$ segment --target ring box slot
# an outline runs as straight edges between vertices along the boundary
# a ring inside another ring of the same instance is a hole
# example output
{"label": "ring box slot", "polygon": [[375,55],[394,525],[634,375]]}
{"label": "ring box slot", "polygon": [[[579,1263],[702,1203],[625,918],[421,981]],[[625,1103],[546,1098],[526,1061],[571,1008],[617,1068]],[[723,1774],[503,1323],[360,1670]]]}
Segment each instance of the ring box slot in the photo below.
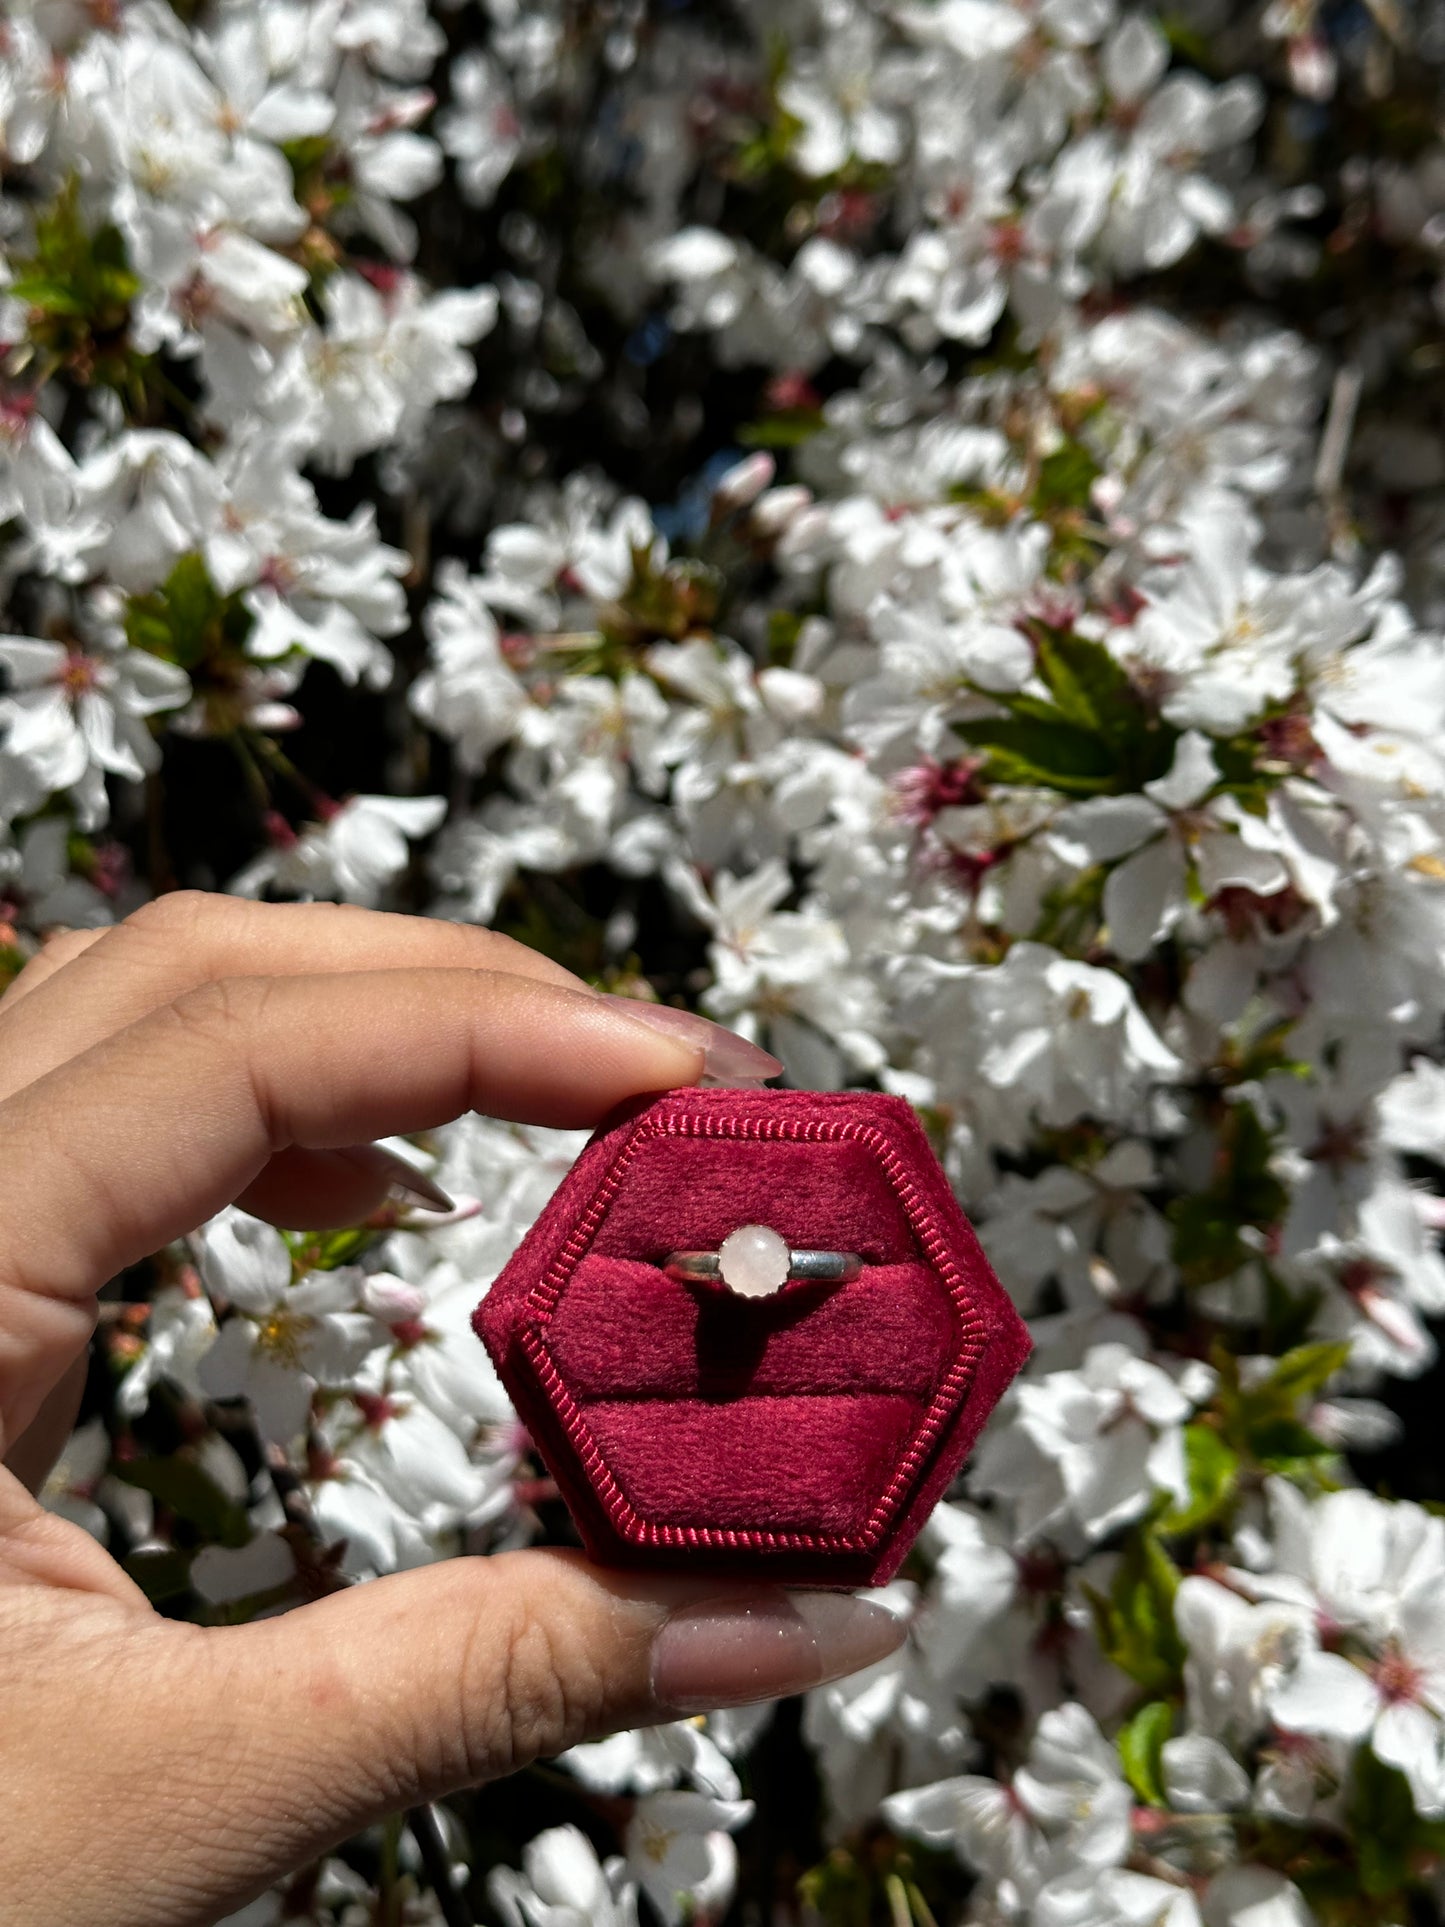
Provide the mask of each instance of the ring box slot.
{"label": "ring box slot", "polygon": [[578,1400],[610,1399],[663,1404],[678,1397],[718,1402],[781,1396],[844,1397],[871,1391],[897,1394],[925,1406],[934,1394],[956,1330],[956,1315],[927,1268],[918,1262],[867,1266],[855,1280],[840,1284],[792,1282],[770,1298],[744,1299],[720,1284],[676,1282],[655,1266],[592,1255],[579,1262],[547,1328],[550,1353]]}

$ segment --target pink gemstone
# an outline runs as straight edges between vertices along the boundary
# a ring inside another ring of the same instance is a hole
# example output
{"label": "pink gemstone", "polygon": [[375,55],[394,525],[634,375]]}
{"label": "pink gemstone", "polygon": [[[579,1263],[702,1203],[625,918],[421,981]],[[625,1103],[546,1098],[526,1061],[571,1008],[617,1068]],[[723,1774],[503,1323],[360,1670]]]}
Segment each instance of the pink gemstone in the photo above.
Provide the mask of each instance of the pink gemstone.
{"label": "pink gemstone", "polygon": [[777,1232],[763,1225],[746,1225],[730,1233],[719,1248],[719,1268],[722,1281],[737,1294],[747,1297],[763,1297],[777,1292],[787,1280],[790,1261],[790,1248]]}

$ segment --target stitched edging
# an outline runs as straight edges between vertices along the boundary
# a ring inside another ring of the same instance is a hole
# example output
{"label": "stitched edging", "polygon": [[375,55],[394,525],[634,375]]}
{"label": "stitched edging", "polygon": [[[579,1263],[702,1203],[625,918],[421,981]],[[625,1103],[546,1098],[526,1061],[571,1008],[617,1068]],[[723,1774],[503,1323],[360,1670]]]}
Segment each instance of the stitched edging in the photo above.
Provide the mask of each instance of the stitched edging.
{"label": "stitched edging", "polygon": [[[589,1478],[614,1530],[629,1545],[652,1548],[872,1553],[880,1546],[966,1393],[990,1335],[932,1211],[887,1133],[875,1125],[851,1120],[689,1117],[676,1114],[650,1120],[621,1148],[593,1198],[524,1304],[523,1315],[532,1321],[516,1341],[546,1395],[555,1418]],[[583,1411],[562,1377],[543,1336],[571,1274],[589,1248],[639,1149],[659,1137],[858,1144],[879,1160],[924,1251],[959,1313],[962,1334],[959,1353],[930,1401],[923,1420],[864,1525],[850,1533],[818,1533],[654,1524],[639,1515],[608,1468]]]}

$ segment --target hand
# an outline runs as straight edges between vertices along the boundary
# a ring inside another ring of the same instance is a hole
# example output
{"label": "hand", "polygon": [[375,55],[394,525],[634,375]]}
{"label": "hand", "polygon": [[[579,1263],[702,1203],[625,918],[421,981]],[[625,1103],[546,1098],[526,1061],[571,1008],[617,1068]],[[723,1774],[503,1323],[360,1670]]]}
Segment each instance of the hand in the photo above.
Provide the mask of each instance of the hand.
{"label": "hand", "polygon": [[799,1690],[882,1658],[902,1636],[891,1617],[859,1600],[759,1587],[621,1577],[557,1550],[463,1559],[382,1579],[251,1626],[210,1630],[164,1619],[89,1535],[41,1509],[27,1489],[41,1478],[74,1418],[74,1382],[105,1280],[231,1202],[292,1227],[354,1222],[381,1203],[397,1172],[369,1139],[433,1127],[471,1108],[551,1126],[589,1125],[629,1096],[698,1081],[713,1037],[734,1054],[749,1047],[699,1020],[663,1030],[508,939],[460,926],[323,906],[265,906],[179,894],[161,899],[112,931],[55,939],[0,999],[0,1457],[0,1676],[0,1884],[7,1927],[154,1927],[213,1921],[286,1872],[388,1812],[485,1780],[609,1730]]}

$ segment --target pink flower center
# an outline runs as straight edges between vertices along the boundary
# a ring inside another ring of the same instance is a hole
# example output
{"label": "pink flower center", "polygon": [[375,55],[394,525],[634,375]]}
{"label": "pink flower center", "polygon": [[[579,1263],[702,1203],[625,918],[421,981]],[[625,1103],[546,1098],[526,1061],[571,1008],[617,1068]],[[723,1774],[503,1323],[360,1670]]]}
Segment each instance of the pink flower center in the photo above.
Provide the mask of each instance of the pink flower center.
{"label": "pink flower center", "polygon": [[273,556],[264,563],[258,575],[258,585],[270,588],[282,595],[288,594],[296,585],[296,570],[288,559],[280,556]]}
{"label": "pink flower center", "polygon": [[1014,1556],[1020,1590],[1027,1595],[1048,1597],[1056,1595],[1063,1589],[1064,1567],[1058,1555],[1050,1549],[1034,1549]]}
{"label": "pink flower center", "polygon": [[777,375],[768,382],[765,389],[765,405],[769,410],[778,411],[817,409],[821,404],[821,397],[818,391],[801,372],[789,371]]}
{"label": "pink flower center", "polygon": [[1025,235],[1021,223],[1011,220],[1003,220],[994,224],[990,238],[990,250],[999,264],[1006,267],[1017,264],[1024,256],[1026,249]]}
{"label": "pink flower center", "polygon": [[1260,930],[1281,935],[1307,914],[1311,906],[1291,884],[1276,892],[1260,895],[1242,886],[1227,885],[1216,893],[1207,906],[1222,916],[1231,937],[1240,943]]}
{"label": "pink flower center", "polygon": [[308,1445],[306,1476],[310,1481],[319,1482],[339,1476],[341,1468],[340,1460],[326,1448],[316,1443]]}
{"label": "pink flower center", "polygon": [[942,764],[930,758],[898,774],[893,783],[905,820],[921,828],[927,828],[944,809],[974,804],[982,800],[977,780],[984,759],[976,756]]}
{"label": "pink flower center", "polygon": [[382,296],[393,296],[401,286],[404,278],[403,271],[388,263],[362,261],[357,264],[358,270]]}
{"label": "pink flower center", "polygon": [[1375,1682],[1382,1695],[1390,1702],[1411,1701],[1419,1699],[1422,1680],[1421,1671],[1399,1649],[1390,1649],[1378,1660],[1373,1670]]}
{"label": "pink flower center", "polygon": [[99,680],[99,664],[78,650],[70,650],[57,680],[72,702],[96,687]]}
{"label": "pink flower center", "polygon": [[94,846],[91,879],[95,888],[105,895],[112,898],[118,895],[129,874],[129,859],[124,847],[113,842]]}
{"label": "pink flower center", "polygon": [[263,819],[266,835],[273,846],[279,849],[286,850],[294,847],[298,840],[297,833],[281,814],[274,810],[267,810]]}
{"label": "pink flower center", "polygon": [[24,436],[35,413],[37,404],[35,394],[12,392],[0,395],[0,436],[17,441]]}
{"label": "pink flower center", "polygon": [[1313,736],[1308,716],[1299,712],[1288,712],[1263,722],[1258,732],[1263,747],[1270,760],[1300,770],[1308,770],[1320,760],[1321,752]]}
{"label": "pink flower center", "polygon": [[1305,1155],[1314,1161],[1321,1162],[1338,1174],[1346,1165],[1362,1161],[1364,1154],[1364,1128],[1359,1119],[1338,1120],[1326,1119],[1314,1144],[1307,1148]]}

